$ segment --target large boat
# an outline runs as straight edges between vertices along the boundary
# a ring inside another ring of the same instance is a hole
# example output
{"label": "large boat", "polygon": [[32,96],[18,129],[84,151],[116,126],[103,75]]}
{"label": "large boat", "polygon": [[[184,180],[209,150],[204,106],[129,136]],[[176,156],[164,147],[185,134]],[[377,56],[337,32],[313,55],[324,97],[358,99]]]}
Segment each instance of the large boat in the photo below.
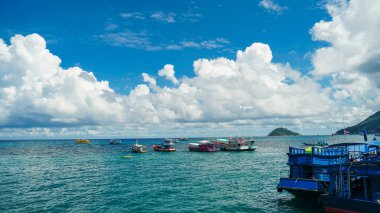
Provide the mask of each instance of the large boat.
{"label": "large boat", "polygon": [[174,147],[174,139],[165,139],[165,141],[164,139],[160,145],[153,145],[153,147],[154,151],[169,152],[173,152],[177,150]]}
{"label": "large boat", "polygon": [[329,185],[331,181],[329,174],[329,171],[338,169],[343,164],[355,161],[361,161],[360,154],[373,150],[373,146],[367,143],[343,143],[331,145],[327,147],[317,147],[297,148],[289,147],[288,160],[288,164],[290,168],[288,177],[281,177],[278,185],[277,186],[277,191],[281,193],[284,189],[297,197],[306,198],[317,198],[322,194],[327,193]]}
{"label": "large boat", "polygon": [[217,146],[217,145],[212,142],[208,140],[202,140],[197,143],[189,143],[189,147],[188,145],[189,151],[202,152],[214,152],[218,151]]}
{"label": "large boat", "polygon": [[337,168],[329,171],[330,183],[327,193],[321,196],[320,200],[326,212],[333,213],[369,213],[380,212],[380,149],[377,145],[376,149],[373,149],[366,153],[362,153],[359,162],[351,162],[344,164]]}
{"label": "large boat", "polygon": [[143,145],[139,144],[138,143],[137,141],[136,143],[132,145],[132,152],[137,153],[146,153],[147,151],[147,147]]}
{"label": "large boat", "polygon": [[77,139],[76,142],[78,144],[88,144],[90,141],[87,139]]}
{"label": "large boat", "polygon": [[253,140],[246,140],[243,138],[230,138],[228,141],[228,143],[226,143],[220,147],[220,150],[223,151],[252,151],[256,150],[255,141]]}

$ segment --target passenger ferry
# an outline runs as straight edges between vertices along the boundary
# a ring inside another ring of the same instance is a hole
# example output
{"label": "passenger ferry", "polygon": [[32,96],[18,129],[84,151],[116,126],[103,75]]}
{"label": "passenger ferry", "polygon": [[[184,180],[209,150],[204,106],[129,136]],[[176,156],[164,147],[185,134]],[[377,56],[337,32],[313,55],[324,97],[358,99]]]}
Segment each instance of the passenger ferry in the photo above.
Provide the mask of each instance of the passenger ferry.
{"label": "passenger ferry", "polygon": [[252,151],[256,150],[255,142],[254,140],[250,140],[248,141],[243,138],[230,138],[227,143],[220,147],[220,150],[223,151]]}

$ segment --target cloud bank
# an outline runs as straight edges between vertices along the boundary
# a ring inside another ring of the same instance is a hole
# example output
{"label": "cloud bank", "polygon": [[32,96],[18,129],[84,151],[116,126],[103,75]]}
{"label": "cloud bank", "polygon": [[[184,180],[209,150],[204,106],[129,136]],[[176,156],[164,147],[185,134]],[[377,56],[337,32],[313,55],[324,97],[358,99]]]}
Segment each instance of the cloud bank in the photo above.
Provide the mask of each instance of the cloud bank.
{"label": "cloud bank", "polygon": [[[344,121],[348,123],[358,121],[377,110],[380,102],[379,79],[380,43],[379,16],[380,1],[352,1],[339,4],[328,4],[327,8],[333,20],[317,22],[311,30],[312,39],[326,41],[331,45],[316,50],[312,58],[314,69],[305,75],[294,69],[288,64],[273,63],[270,46],[262,43],[254,43],[243,50],[238,51],[235,58],[197,59],[193,64],[195,76],[190,78],[185,76],[179,78],[175,76],[174,65],[167,64],[157,72],[157,77],[142,73],[142,83],[138,85],[127,95],[118,94],[110,88],[107,81],[98,81],[94,74],[77,67],[61,68],[61,60],[47,49],[45,40],[38,33],[25,36],[15,35],[8,44],[0,39],[0,124],[2,128],[0,135],[12,135],[12,128],[22,128],[23,134],[58,135],[70,135],[82,128],[89,130],[85,134],[102,134],[119,134],[123,132],[167,132],[171,130],[196,135],[219,129],[237,128],[246,131],[252,131],[252,127],[262,128],[266,126],[291,125],[300,129],[325,128],[327,134],[331,125]],[[159,86],[155,78],[163,78],[171,82],[171,86]],[[321,84],[320,79],[327,79],[331,84]],[[253,135],[259,131],[247,132]]]}
{"label": "cloud bank", "polygon": [[4,41],[0,41],[0,69],[2,78],[0,82],[1,112],[0,125],[4,127],[65,127],[89,125],[117,125],[138,124],[143,125],[181,123],[204,123],[235,122],[239,120],[251,120],[278,117],[288,118],[290,117],[315,116],[328,111],[328,92],[310,79],[293,70],[289,65],[272,63],[272,53],[268,45],[260,43],[255,43],[242,51],[238,51],[234,61],[223,57],[211,60],[205,59],[200,59],[194,62],[195,77],[189,78],[185,77],[179,80],[175,76],[174,65],[167,64],[158,72],[158,76],[173,82],[174,87],[160,87],[154,77],[143,72],[142,77],[145,84],[140,84],[127,95],[116,94],[109,86],[107,81],[98,81],[93,73],[85,71],[78,67],[65,69],[60,66],[61,60],[47,49],[45,40],[37,34],[32,34],[27,36],[15,35],[8,46]]}

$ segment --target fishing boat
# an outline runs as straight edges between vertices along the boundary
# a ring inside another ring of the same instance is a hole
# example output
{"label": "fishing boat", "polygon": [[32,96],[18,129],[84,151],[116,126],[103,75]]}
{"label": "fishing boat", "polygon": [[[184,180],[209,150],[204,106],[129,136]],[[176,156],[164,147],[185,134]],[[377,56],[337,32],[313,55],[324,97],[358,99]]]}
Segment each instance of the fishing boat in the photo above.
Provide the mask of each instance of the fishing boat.
{"label": "fishing boat", "polygon": [[174,147],[174,139],[165,139],[165,141],[164,139],[160,145],[153,145],[153,147],[154,151],[169,152],[173,152],[177,150]]}
{"label": "fishing boat", "polygon": [[326,212],[333,213],[360,213],[358,212],[369,213],[380,212],[380,149],[377,145],[376,149],[366,153],[362,153],[361,157],[361,161],[355,162],[351,162],[344,164],[337,168],[329,171],[329,175],[331,182],[328,189],[328,193],[321,196],[320,200]]}
{"label": "fishing boat", "polygon": [[122,143],[120,139],[111,139],[109,142],[109,144],[114,145],[118,145]]}
{"label": "fishing boat", "polygon": [[137,153],[146,153],[147,151],[147,147],[143,145],[139,144],[138,143],[137,141],[136,143],[132,145],[132,152]]}
{"label": "fishing boat", "polygon": [[90,141],[87,139],[77,139],[76,142],[78,144],[88,144]]}
{"label": "fishing boat", "polygon": [[255,142],[254,140],[250,140],[248,141],[243,138],[230,138],[227,143],[220,147],[220,150],[223,151],[252,151],[256,150]]}
{"label": "fishing boat", "polygon": [[186,138],[180,138],[180,141],[188,141],[190,139]]}
{"label": "fishing boat", "polygon": [[362,160],[362,154],[374,151],[378,145],[371,143],[367,143],[367,137],[364,133],[364,142],[352,143],[343,143],[331,145],[327,147],[319,147],[315,146],[304,148],[299,148],[289,147],[288,157],[289,173],[289,177],[281,177],[278,185],[277,186],[277,191],[281,192],[285,190],[297,197],[306,198],[317,198],[322,194],[327,193],[329,184],[331,183],[331,179],[329,175],[329,171],[334,171],[342,165],[351,162],[357,162]]}
{"label": "fishing boat", "polygon": [[189,143],[189,147],[188,145],[189,151],[202,152],[214,152],[218,151],[217,146],[217,145],[212,142],[208,140],[202,140],[197,143]]}

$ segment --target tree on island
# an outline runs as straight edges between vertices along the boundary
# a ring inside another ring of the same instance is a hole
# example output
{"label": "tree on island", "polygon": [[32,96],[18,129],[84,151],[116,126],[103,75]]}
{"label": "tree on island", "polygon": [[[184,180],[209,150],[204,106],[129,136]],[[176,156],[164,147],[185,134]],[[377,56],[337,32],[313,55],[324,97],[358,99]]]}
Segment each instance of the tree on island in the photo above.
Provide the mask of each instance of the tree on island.
{"label": "tree on island", "polygon": [[267,135],[269,136],[299,136],[300,134],[289,130],[285,128],[281,127],[279,128],[277,128],[272,131]]}

